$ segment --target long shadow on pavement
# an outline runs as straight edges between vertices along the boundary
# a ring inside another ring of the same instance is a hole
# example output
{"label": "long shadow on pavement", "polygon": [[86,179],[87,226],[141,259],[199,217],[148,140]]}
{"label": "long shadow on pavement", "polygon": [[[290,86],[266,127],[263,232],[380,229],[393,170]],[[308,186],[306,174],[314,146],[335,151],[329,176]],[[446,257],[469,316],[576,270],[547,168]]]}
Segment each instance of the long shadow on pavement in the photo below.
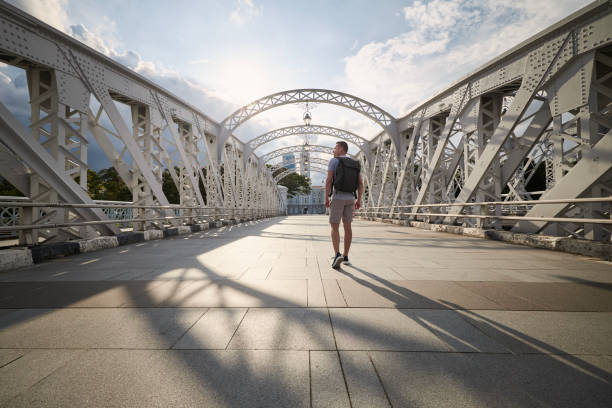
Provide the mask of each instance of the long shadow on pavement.
{"label": "long shadow on pavement", "polygon": [[[89,364],[76,362],[64,367],[63,372],[73,381],[65,383],[51,376],[46,379],[50,386],[48,392],[60,393],[58,387],[70,394],[72,386],[79,389],[79,384],[91,384],[98,380],[107,381],[106,386],[90,389],[87,397],[96,402],[109,383],[120,389],[116,399],[104,400],[111,405],[122,403],[121,398],[140,397],[141,406],[152,404],[162,406],[195,405],[204,403],[208,406],[309,406],[309,391],[303,382],[308,382],[309,374],[299,367],[292,369],[286,368],[306,364],[303,352],[271,350],[228,350],[231,338],[224,350],[133,350],[129,351],[89,350],[86,355]],[[532,366],[519,378],[508,378],[521,370],[521,364],[504,355],[507,367],[490,368],[497,362],[480,363],[481,354],[460,354],[458,362],[449,362],[450,354],[437,352],[431,359],[420,353],[400,353],[397,361],[406,358],[411,367],[399,366],[399,373],[412,378],[416,372],[425,377],[430,373],[430,386],[439,380],[441,387],[447,381],[457,384],[479,405],[488,406],[509,404],[524,406],[575,406],[578,397],[605,407],[611,400],[609,375],[604,371],[581,360],[561,362],[554,356],[538,355],[540,367]],[[288,319],[294,318],[290,311],[305,306],[269,294],[236,280],[226,279],[209,269],[209,282],[197,286],[176,284],[165,296],[166,302],[153,296],[156,287],[145,288],[123,282],[107,282],[97,287],[92,285],[80,293],[82,299],[94,296],[98,292],[119,286],[124,287],[138,310],[138,304],[178,308],[187,300],[196,296],[211,285],[234,290],[264,301],[284,305],[278,309]],[[309,309],[314,319],[329,322],[333,330],[339,327],[351,336],[375,346],[370,349],[383,350],[385,344],[406,342],[406,337],[385,333],[383,340],[377,327],[337,315],[331,316],[329,309]],[[371,281],[351,276],[356,281],[399,306],[408,298],[419,303],[436,305],[477,327],[468,317],[455,311],[456,305],[441,303],[418,294],[363,269],[354,268],[384,286],[374,285]],[[406,405],[414,396],[405,393],[413,388],[394,375],[394,366],[384,364],[389,352],[381,353],[362,349],[367,354],[394,406]],[[437,321],[435,326],[422,315],[399,310],[448,345],[448,352],[452,352],[451,338],[477,351],[480,347],[455,329],[455,325]],[[352,352],[336,345],[327,349],[337,354],[344,373],[367,376],[362,365],[357,365],[347,356]],[[551,373],[564,380],[551,392],[543,392],[531,383],[538,383],[538,377]],[[146,311],[141,314],[160,337],[164,338],[167,327]],[[177,338],[169,336],[165,339],[197,344],[200,340],[190,332],[191,325]],[[43,400],[23,394],[8,405],[32,404]],[[267,335],[275,338],[273,344],[283,344],[289,334],[279,328]],[[61,300],[56,298],[51,307],[67,306],[79,299],[75,293]],[[263,230],[272,223],[263,223],[254,227],[254,235],[267,235]],[[524,335],[515,337],[526,344],[537,344],[536,340]],[[422,350],[427,350],[429,345],[414,338],[410,341]],[[314,331],[311,335],[314,342],[324,343],[325,339]],[[114,372],[114,378],[103,377],[102,368]],[[538,343],[539,348],[554,353],[554,347]],[[207,251],[226,244],[224,240],[209,246]],[[485,370],[484,375],[473,375],[477,369]],[[350,394],[357,390],[349,383]],[[263,371],[275,367],[279,372]],[[177,266],[186,260],[177,258]],[[449,401],[450,406],[457,406],[455,401]],[[68,372],[71,368],[81,375]],[[195,322],[205,316],[205,311]]]}

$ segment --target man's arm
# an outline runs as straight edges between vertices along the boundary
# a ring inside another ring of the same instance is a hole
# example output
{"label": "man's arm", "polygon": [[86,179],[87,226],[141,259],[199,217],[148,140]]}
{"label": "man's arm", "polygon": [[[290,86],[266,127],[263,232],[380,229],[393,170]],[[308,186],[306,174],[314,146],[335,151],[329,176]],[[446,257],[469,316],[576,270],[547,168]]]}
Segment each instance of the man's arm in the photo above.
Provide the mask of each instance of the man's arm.
{"label": "man's arm", "polygon": [[359,176],[359,183],[357,199],[355,203],[355,209],[359,209],[361,206],[361,202],[364,186],[363,188],[363,183],[362,178],[360,173]]}
{"label": "man's arm", "polygon": [[325,206],[329,208],[330,204],[329,198],[332,186],[333,172],[334,174],[333,170],[328,170],[327,175],[327,177],[325,187]]}

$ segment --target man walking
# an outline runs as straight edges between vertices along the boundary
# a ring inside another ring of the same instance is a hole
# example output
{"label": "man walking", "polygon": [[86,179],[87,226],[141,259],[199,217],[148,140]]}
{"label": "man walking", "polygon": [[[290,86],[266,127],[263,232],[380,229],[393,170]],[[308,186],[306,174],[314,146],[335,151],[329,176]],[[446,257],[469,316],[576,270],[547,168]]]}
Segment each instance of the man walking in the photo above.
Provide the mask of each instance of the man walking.
{"label": "man walking", "polygon": [[[333,153],[334,157],[330,161],[328,165],[328,173],[326,183],[326,195],[325,206],[330,209],[331,238],[335,256],[332,262],[332,268],[339,268],[342,262],[348,263],[348,255],[352,239],[352,230],[351,225],[354,209],[360,209],[363,190],[363,184],[360,172],[360,163],[347,157],[348,147],[347,143],[339,140],[334,148]],[[339,228],[340,220],[342,220],[344,229],[344,251],[341,255],[339,250],[340,240]]]}

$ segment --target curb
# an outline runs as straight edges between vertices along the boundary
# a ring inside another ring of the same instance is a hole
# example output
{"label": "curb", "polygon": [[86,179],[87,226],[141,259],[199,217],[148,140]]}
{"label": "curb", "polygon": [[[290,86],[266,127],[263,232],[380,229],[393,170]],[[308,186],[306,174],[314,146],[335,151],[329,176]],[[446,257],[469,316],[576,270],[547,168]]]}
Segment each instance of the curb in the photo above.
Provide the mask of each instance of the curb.
{"label": "curb", "polygon": [[2,255],[0,257],[0,271],[7,271],[18,268],[26,266],[30,266],[34,264],[32,253],[30,249],[24,248],[19,249],[7,249],[2,251]]}
{"label": "curb", "polygon": [[536,248],[557,251],[598,258],[608,261],[612,261],[612,243],[608,243],[584,240],[573,238],[521,233],[499,230],[492,230],[441,224],[429,224],[424,222],[403,220],[394,220],[371,217],[359,217],[360,220],[373,221],[417,228],[437,232],[443,232],[483,239],[501,241]]}
{"label": "curb", "polygon": [[83,253],[93,252],[115,247],[175,236],[206,231],[212,228],[218,228],[229,225],[235,225],[239,223],[263,219],[265,217],[256,217],[234,220],[212,221],[206,223],[168,228],[161,230],[154,230],[123,232],[116,236],[108,236],[42,245],[35,245],[28,248],[9,248],[0,250],[0,272],[7,271],[43,262],[52,259]]}

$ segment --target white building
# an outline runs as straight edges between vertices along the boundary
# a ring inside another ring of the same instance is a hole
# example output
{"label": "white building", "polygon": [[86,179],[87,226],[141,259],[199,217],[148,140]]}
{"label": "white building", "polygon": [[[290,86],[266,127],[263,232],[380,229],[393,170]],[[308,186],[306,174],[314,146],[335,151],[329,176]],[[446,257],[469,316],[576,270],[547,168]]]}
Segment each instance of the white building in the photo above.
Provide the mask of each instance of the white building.
{"label": "white building", "polygon": [[325,186],[311,186],[311,193],[307,195],[297,195],[288,199],[287,203],[288,213],[289,215],[296,214],[325,214]]}

